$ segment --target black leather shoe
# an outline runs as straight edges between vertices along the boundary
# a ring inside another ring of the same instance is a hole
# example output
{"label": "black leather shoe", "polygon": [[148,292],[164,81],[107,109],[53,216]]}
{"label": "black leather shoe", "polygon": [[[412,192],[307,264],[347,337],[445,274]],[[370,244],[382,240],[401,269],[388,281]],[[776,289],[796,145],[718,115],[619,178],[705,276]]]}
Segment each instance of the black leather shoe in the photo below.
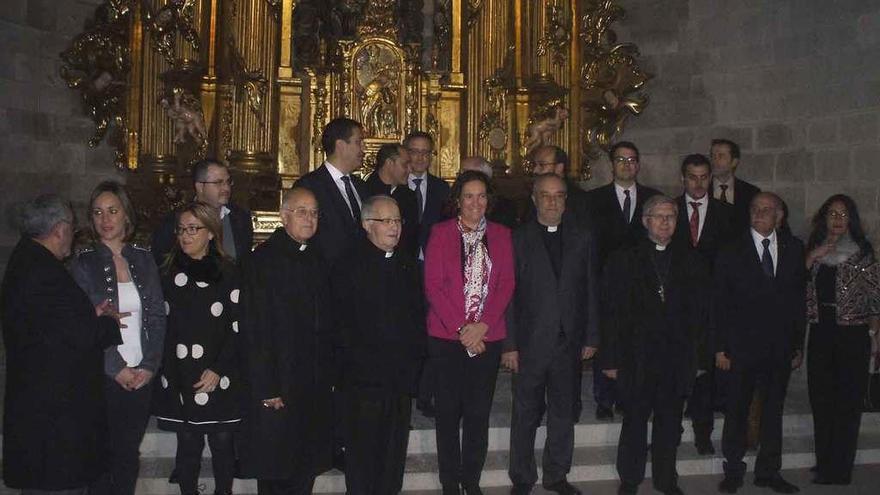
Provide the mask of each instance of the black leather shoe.
{"label": "black leather shoe", "polygon": [[778,474],[770,478],[755,478],[754,483],[755,486],[769,488],[777,493],[789,494],[796,493],[800,491],[798,487],[785,480]]}
{"label": "black leather shoe", "polygon": [[596,419],[601,420],[609,420],[614,418],[614,411],[610,408],[600,405],[596,408]]}
{"label": "black leather shoe", "polygon": [[744,484],[742,478],[727,477],[727,475],[720,483],[718,487],[719,492],[724,493],[728,493],[732,494],[737,492],[740,487]]}
{"label": "black leather shoe", "polygon": [[705,441],[699,441],[695,442],[695,446],[697,451],[699,455],[714,455],[716,452],[711,440],[707,440]]}
{"label": "black leather shoe", "polygon": [[514,484],[510,492],[511,495],[529,495],[534,485],[528,484]]}
{"label": "black leather shoe", "polygon": [[581,491],[577,488],[569,483],[565,478],[561,480],[550,484],[542,484],[543,488],[550,491],[563,495],[581,495]]}
{"label": "black leather shoe", "polygon": [[618,495],[636,495],[638,491],[638,486],[639,485],[625,482],[621,482],[619,486],[617,491]]}
{"label": "black leather shoe", "polygon": [[825,477],[820,475],[818,475],[813,478],[812,483],[819,485],[835,485],[844,486],[852,484],[850,479],[841,479],[829,477]]}
{"label": "black leather shoe", "polygon": [[454,485],[443,485],[442,488],[442,495],[459,495],[462,493],[461,492],[458,485]]}
{"label": "black leather shoe", "polygon": [[484,495],[480,488],[476,485],[462,485],[462,493],[465,495]]}

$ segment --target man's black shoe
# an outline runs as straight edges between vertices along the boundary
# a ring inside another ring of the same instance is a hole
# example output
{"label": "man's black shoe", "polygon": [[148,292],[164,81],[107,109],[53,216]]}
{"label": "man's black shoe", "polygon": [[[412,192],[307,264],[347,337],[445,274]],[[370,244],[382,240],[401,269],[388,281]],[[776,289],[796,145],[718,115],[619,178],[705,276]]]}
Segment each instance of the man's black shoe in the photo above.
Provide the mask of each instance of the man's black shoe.
{"label": "man's black shoe", "polygon": [[614,411],[610,408],[600,405],[596,408],[596,419],[603,420],[608,420],[614,418]]}
{"label": "man's black shoe", "polygon": [[442,495],[459,495],[462,493],[461,492],[458,485],[454,485],[443,485],[442,488]]}
{"label": "man's black shoe", "polygon": [[171,472],[168,479],[168,483],[173,484],[178,484],[178,472],[176,466]]}
{"label": "man's black shoe", "polygon": [[581,495],[581,491],[577,488],[569,483],[565,478],[561,480],[553,483],[547,484],[542,484],[543,488],[550,491],[563,495]]}
{"label": "man's black shoe", "polygon": [[755,478],[754,483],[755,486],[769,488],[777,493],[789,494],[796,493],[800,491],[798,487],[785,480],[778,474],[770,478]]}
{"label": "man's black shoe", "polygon": [[510,492],[511,495],[529,495],[534,485],[528,484],[514,484]]}
{"label": "man's black shoe", "polygon": [[812,483],[819,485],[837,485],[844,486],[852,484],[850,479],[841,479],[828,477],[824,477],[820,475],[818,475],[813,478]]}
{"label": "man's black shoe", "polygon": [[737,492],[739,488],[743,486],[743,480],[740,478],[726,477],[720,483],[718,488],[719,492],[724,493],[728,493],[732,494]]}
{"label": "man's black shoe", "polygon": [[704,441],[699,441],[695,442],[695,446],[697,451],[699,455],[714,455],[716,452],[711,440],[706,440]]}
{"label": "man's black shoe", "polygon": [[462,493],[465,495],[484,495],[478,485],[462,485]]}
{"label": "man's black shoe", "polygon": [[669,487],[662,489],[658,488],[656,489],[665,495],[684,495],[684,493],[679,486],[676,484]]}
{"label": "man's black shoe", "polygon": [[619,486],[617,491],[618,495],[636,495],[638,491],[638,486],[639,485],[625,482],[621,482]]}

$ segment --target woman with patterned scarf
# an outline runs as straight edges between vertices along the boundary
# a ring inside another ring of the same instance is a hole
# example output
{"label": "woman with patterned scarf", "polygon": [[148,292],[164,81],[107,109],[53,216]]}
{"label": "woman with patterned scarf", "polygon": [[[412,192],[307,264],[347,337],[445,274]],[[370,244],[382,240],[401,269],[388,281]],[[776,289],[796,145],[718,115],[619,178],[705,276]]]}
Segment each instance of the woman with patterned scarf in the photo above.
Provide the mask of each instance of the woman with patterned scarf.
{"label": "woman with patterned scarf", "polygon": [[459,175],[450,193],[458,212],[458,217],[433,225],[425,254],[425,288],[428,310],[429,355],[436,367],[437,378],[436,401],[436,429],[440,480],[444,494],[480,494],[479,482],[488,446],[489,417],[500,360],[502,342],[506,336],[505,312],[514,290],[513,248],[509,228],[485,220],[492,193],[488,176],[479,171],[465,171]]}
{"label": "woman with patterned scarf", "polygon": [[864,395],[867,386],[868,368],[873,336],[875,350],[879,339],[876,328],[877,318],[880,313],[880,267],[875,258],[873,248],[864,234],[855,202],[847,195],[837,194],[826,200],[812,220],[813,229],[809,239],[806,264],[811,273],[807,286],[807,315],[810,326],[808,354],[808,389],[814,420],[816,462],[815,484],[849,485],[857,446]]}

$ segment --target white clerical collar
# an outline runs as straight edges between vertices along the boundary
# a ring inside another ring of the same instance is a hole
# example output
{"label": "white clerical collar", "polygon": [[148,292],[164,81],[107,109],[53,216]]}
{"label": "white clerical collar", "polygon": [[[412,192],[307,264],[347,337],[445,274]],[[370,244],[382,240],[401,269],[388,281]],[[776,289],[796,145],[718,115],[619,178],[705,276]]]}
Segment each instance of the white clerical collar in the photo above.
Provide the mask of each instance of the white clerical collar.
{"label": "white clerical collar", "polygon": [[558,231],[558,225],[554,225],[556,226],[546,226],[546,231],[550,233],[554,233]]}
{"label": "white clerical collar", "polygon": [[301,244],[299,248],[299,251],[305,251],[307,248],[307,244]]}
{"label": "white clerical collar", "polygon": [[385,251],[384,256],[387,260],[387,258],[392,258],[394,253],[393,251],[389,251],[391,252],[386,252]]}
{"label": "white clerical collar", "polygon": [[232,211],[224,205],[221,205],[220,212],[220,218],[222,221],[225,217],[227,215]]}
{"label": "white clerical collar", "polygon": [[658,244],[655,243],[655,250],[658,251],[664,251],[667,249],[668,245],[664,245]]}

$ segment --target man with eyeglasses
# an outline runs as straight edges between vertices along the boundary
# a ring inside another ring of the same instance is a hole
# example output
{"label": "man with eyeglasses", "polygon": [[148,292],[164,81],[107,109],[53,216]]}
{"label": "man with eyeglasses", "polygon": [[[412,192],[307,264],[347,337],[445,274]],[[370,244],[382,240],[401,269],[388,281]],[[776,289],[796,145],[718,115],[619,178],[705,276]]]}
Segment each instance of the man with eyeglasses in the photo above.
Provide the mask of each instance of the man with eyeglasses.
{"label": "man with eyeglasses", "polygon": [[[223,229],[222,245],[227,255],[234,259],[238,259],[250,252],[253,244],[253,224],[250,211],[231,202],[231,195],[233,183],[228,167],[216,159],[208,158],[194,164],[192,173],[196,200],[205,203],[217,210],[221,220]],[[165,218],[160,226],[154,231],[151,244],[151,250],[158,266],[163,266],[166,257],[176,242],[174,231],[177,223],[173,212]]]}
{"label": "man with eyeglasses", "polygon": [[346,491],[351,494],[392,494],[401,492],[407,449],[412,403],[417,387],[419,370],[426,351],[425,309],[423,303],[419,268],[414,257],[399,247],[403,219],[396,201],[388,195],[375,195],[363,202],[361,223],[367,237],[358,240],[336,264],[333,279],[334,307],[346,309],[338,313],[339,331],[342,342],[342,365],[344,378],[346,449]]}
{"label": "man with eyeglasses", "polygon": [[366,180],[367,196],[386,195],[394,198],[401,210],[403,222],[400,244],[400,249],[405,251],[414,258],[418,256],[418,203],[415,193],[407,187],[410,160],[409,154],[402,145],[395,143],[381,145],[377,153],[375,169]]}
{"label": "man with eyeglasses", "polygon": [[763,399],[760,421],[759,450],[755,464],[754,485],[769,488],[778,493],[795,493],[800,489],[781,477],[783,404],[791,371],[801,366],[806,322],[806,275],[804,248],[802,242],[793,236],[781,234],[779,228],[783,215],[783,202],[776,194],[761,191],[752,199],[750,207],[751,229],[718,254],[714,271],[715,289],[716,334],[714,340],[716,367],[729,371],[730,376],[722,443],[725,476],[718,489],[724,493],[735,493],[742,486],[746,468],[743,458],[746,450],[749,409],[756,391]]}
{"label": "man with eyeglasses", "polygon": [[740,148],[738,144],[728,139],[713,139],[710,148],[710,157],[713,176],[710,190],[713,197],[718,200],[732,205],[734,210],[734,225],[739,233],[749,229],[750,217],[749,207],[754,196],[761,190],[757,186],[736,177],[736,170],[741,158]]}
{"label": "man with eyeglasses", "polygon": [[[613,145],[609,152],[613,181],[609,184],[589,191],[589,202],[599,240],[599,263],[603,269],[609,255],[618,249],[634,245],[637,241],[645,237],[645,228],[642,222],[642,207],[649,198],[660,193],[655,189],[640,185],[637,180],[640,169],[640,157],[638,148],[632,142],[622,141]],[[596,415],[597,419],[612,419],[614,415],[614,406],[616,402],[614,382],[607,379],[594,365],[593,395],[597,404]]]}
{"label": "man with eyeglasses", "polygon": [[419,260],[423,259],[423,253],[426,246],[431,226],[441,220],[443,216],[443,208],[450,194],[450,187],[446,182],[430,173],[429,169],[431,165],[434,142],[431,135],[422,131],[414,131],[404,139],[403,144],[409,153],[410,159],[410,171],[408,179],[408,186],[415,193],[419,207]]}
{"label": "man with eyeglasses", "polygon": [[536,207],[536,218],[518,228],[513,235],[516,269],[516,289],[508,311],[508,333],[503,345],[502,364],[513,372],[513,404],[509,472],[514,494],[528,494],[538,479],[534,451],[536,431],[545,410],[547,414],[547,438],[544,446],[542,483],[545,489],[562,494],[580,494],[566,479],[571,467],[574,443],[575,399],[579,396],[578,381],[581,360],[592,358],[598,346],[599,313],[598,274],[596,244],[592,234],[567,209],[567,189],[565,181],[554,173],[546,173],[536,177],[533,184],[532,200]]}
{"label": "man with eyeglasses", "polygon": [[[601,334],[599,360],[604,374],[617,381],[618,402],[624,412],[617,452],[617,468],[620,478],[619,495],[636,494],[645,476],[647,452],[651,452],[652,482],[655,489],[667,495],[682,494],[677,482],[676,464],[677,448],[680,439],[683,404],[691,390],[698,372],[711,365],[711,356],[706,347],[709,331],[711,302],[706,296],[711,282],[705,263],[696,252],[674,238],[678,214],[676,201],[664,195],[655,195],[646,201],[641,219],[647,234],[634,245],[617,251],[610,257],[603,275]],[[648,421],[652,418],[652,436],[648,450]]]}
{"label": "man with eyeglasses", "polygon": [[249,384],[246,405],[249,414],[244,433],[250,440],[243,444],[248,455],[243,456],[246,475],[258,478],[258,494],[263,495],[303,495],[312,493],[314,478],[332,466],[333,424],[332,388],[334,373],[332,338],[335,334],[333,314],[339,310],[331,303],[329,274],[320,253],[312,243],[319,221],[319,206],[314,194],[301,186],[284,191],[280,213],[282,227],[277,229],[243,261],[241,293],[242,315],[240,326],[244,344],[245,368]]}

